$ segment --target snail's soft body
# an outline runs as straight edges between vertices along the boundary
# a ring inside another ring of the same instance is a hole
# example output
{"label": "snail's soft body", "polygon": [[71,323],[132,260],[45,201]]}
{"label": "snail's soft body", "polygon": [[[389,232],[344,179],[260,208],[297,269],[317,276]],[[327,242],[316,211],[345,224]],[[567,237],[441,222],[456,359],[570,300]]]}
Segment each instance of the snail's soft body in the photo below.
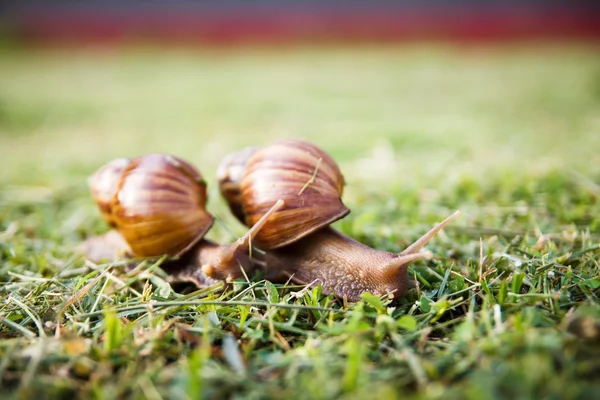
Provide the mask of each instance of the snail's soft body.
{"label": "snail's soft body", "polygon": [[[199,287],[212,286],[224,280],[206,275],[201,266],[214,264],[219,259],[220,253],[225,247],[203,238],[177,259],[167,259],[161,264],[161,268],[167,272],[167,281],[174,283],[190,282]],[[106,260],[129,259],[132,255],[131,250],[125,239],[115,228],[104,234],[89,238],[81,245],[80,250],[88,260],[95,262]],[[240,268],[244,268],[246,273],[251,273],[253,266],[249,261],[248,257],[241,252],[237,252],[235,256],[239,262]]]}
{"label": "snail's soft body", "polygon": [[401,253],[394,253],[373,249],[349,237],[330,227],[320,229],[290,245],[269,251],[264,255],[266,268],[272,273],[278,271],[290,277],[292,281],[303,284],[322,284],[324,294],[333,294],[339,297],[345,297],[351,301],[359,301],[361,293],[368,292],[379,296],[386,295],[397,297],[404,295],[409,286],[407,267],[410,262],[422,258],[430,257],[431,253],[422,250],[425,244],[453,219],[461,214],[456,212],[438,224]]}
{"label": "snail's soft body", "polygon": [[[173,283],[186,282],[192,283],[201,288],[214,285],[224,281],[228,281],[243,274],[241,272],[243,268],[245,274],[251,274],[255,266],[250,261],[246,252],[241,249],[236,250],[229,255],[227,260],[222,259],[223,253],[229,246],[216,243],[206,239],[202,239],[180,258],[176,260],[169,260],[161,266],[168,274],[168,281]],[[229,266],[230,270],[226,275],[220,274],[221,271],[214,269],[224,265]]]}
{"label": "snail's soft body", "polygon": [[409,284],[408,277],[406,270],[408,263],[385,269],[380,266],[391,263],[398,258],[398,254],[373,249],[329,227],[326,227],[283,248],[271,250],[265,254],[265,262],[270,270],[280,271],[290,276],[293,281],[304,284],[322,284],[324,293],[344,296],[351,301],[358,301],[361,294],[368,291],[376,295],[390,294],[395,297],[402,296],[408,288]]}

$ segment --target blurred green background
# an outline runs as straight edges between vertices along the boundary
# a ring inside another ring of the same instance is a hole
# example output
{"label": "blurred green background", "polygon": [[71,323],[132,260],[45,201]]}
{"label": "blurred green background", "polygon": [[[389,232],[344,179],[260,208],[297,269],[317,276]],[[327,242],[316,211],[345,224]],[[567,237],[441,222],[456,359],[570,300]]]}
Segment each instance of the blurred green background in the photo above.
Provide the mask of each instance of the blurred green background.
{"label": "blurred green background", "polygon": [[0,131],[3,165],[1,178],[3,183],[58,184],[71,173],[86,174],[110,158],[137,155],[152,151],[172,152],[192,160],[210,177],[223,154],[249,144],[261,144],[280,137],[302,137],[314,141],[334,154],[342,163],[362,162],[348,177],[350,182],[358,178],[404,179],[422,170],[443,174],[503,168],[515,169],[585,168],[600,161],[600,54],[587,47],[523,46],[484,48],[391,46],[375,48],[319,48],[244,50],[162,50],[142,49],[93,51],[5,51],[0,62]]}
{"label": "blurred green background", "polygon": [[150,152],[174,153],[195,163],[211,183],[211,206],[223,211],[213,179],[221,157],[246,145],[257,145],[285,137],[305,138],[328,150],[340,163],[348,183],[345,198],[350,207],[368,205],[370,196],[384,196],[399,190],[419,190],[423,201],[435,203],[437,194],[465,180],[483,184],[488,181],[521,184],[551,172],[573,177],[597,190],[592,178],[600,171],[600,55],[593,46],[569,45],[435,46],[418,44],[343,47],[243,48],[214,49],[122,47],[106,49],[4,49],[0,58],[0,185],[11,190],[22,185],[55,189],[76,188],[78,194],[85,193],[85,178],[106,161],[118,157],[131,157]]}

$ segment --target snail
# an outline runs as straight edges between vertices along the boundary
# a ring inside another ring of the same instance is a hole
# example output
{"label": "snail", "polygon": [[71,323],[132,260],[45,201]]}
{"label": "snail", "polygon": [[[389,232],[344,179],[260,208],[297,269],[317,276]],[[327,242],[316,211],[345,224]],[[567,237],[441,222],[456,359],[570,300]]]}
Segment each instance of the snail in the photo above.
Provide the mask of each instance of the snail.
{"label": "snail", "polygon": [[[292,281],[302,284],[321,283],[324,293],[346,298],[351,301],[358,301],[363,291],[377,295],[403,296],[409,285],[407,266],[411,261],[430,256],[429,252],[420,251],[444,227],[461,213],[456,212],[437,225],[403,251],[397,254],[373,249],[341,233],[328,225],[351,212],[341,201],[344,183],[339,167],[329,155],[313,144],[299,140],[283,140],[257,149],[246,150],[227,156],[220,165],[218,177],[221,191],[232,210],[241,210],[237,217],[250,227],[260,222],[262,226],[255,238],[255,243],[266,252],[262,257],[269,273],[287,275]],[[265,215],[279,199],[285,203],[264,220]],[[242,173],[238,170],[244,165]]]}
{"label": "snail", "polygon": [[[250,269],[251,265],[248,254],[252,239],[261,228],[267,218],[253,226],[243,237],[230,245],[219,245],[203,238],[213,223],[214,217],[204,209],[207,199],[205,182],[197,169],[178,157],[162,154],[150,154],[134,159],[117,159],[100,168],[89,180],[90,191],[96,202],[103,218],[115,229],[102,236],[88,239],[83,246],[83,251],[90,259],[115,258],[123,254],[136,257],[154,257],[164,255],[177,259],[169,265],[185,280],[193,281],[200,286],[219,280],[230,281],[242,275],[241,268]],[[275,211],[284,204],[282,200],[275,204],[271,212]]]}

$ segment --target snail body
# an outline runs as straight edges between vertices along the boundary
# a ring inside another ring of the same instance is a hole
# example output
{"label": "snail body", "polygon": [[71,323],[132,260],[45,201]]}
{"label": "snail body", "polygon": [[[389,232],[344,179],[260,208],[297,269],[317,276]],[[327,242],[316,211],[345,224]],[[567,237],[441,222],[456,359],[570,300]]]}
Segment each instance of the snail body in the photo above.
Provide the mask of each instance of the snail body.
{"label": "snail body", "polygon": [[[105,220],[116,228],[105,235],[89,239],[83,246],[84,253],[91,259],[112,258],[125,254],[136,257],[152,257],[164,255],[177,258],[186,258],[180,264],[191,261],[198,273],[209,278],[229,281],[242,275],[242,269],[252,268],[247,254],[252,239],[265,223],[266,218],[256,224],[240,239],[229,245],[218,245],[203,238],[212,225],[214,217],[204,209],[207,199],[205,182],[197,169],[182,159],[167,154],[150,154],[132,160],[124,161],[113,161],[100,168],[89,180],[90,190]],[[269,215],[284,204],[278,201]]]}
{"label": "snail body", "polygon": [[[373,249],[353,239],[330,227],[325,227],[287,246],[267,252],[265,256],[265,263],[269,268],[289,277],[293,281],[300,284],[321,284],[324,293],[346,298],[350,301],[359,301],[362,293],[369,292],[378,296],[388,295],[399,297],[405,294],[409,287],[407,268],[410,262],[417,259],[432,257],[430,252],[420,252],[422,245],[400,253],[394,253]],[[425,235],[428,241],[458,214],[449,217]]]}
{"label": "snail body", "polygon": [[[431,256],[429,252],[421,251],[427,242],[461,212],[456,212],[424,235],[401,253],[392,253],[373,249],[346,236],[329,226],[332,222],[346,216],[350,211],[342,202],[343,178],[335,161],[321,149],[305,141],[285,140],[268,145],[254,152],[244,160],[235,162],[238,166],[244,161],[246,166],[243,175],[236,180],[225,172],[219,175],[220,182],[226,179],[231,187],[236,181],[239,186],[241,204],[230,206],[244,209],[244,222],[250,226],[264,217],[264,210],[269,210],[275,199],[282,199],[285,205],[271,215],[255,239],[266,252],[264,260],[269,275],[285,274],[294,282],[303,284],[322,283],[324,293],[346,298],[351,301],[358,301],[362,292],[370,292],[376,295],[402,296],[408,288],[407,266],[412,260]],[[228,159],[219,169],[227,172]]]}

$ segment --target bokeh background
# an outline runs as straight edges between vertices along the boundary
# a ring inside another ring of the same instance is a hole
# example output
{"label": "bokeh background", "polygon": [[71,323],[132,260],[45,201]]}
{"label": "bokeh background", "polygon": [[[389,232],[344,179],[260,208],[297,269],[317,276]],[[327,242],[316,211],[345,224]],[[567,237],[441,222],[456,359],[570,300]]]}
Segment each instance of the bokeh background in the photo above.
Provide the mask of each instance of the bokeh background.
{"label": "bokeh background", "polygon": [[305,138],[328,150],[340,163],[348,181],[347,202],[367,207],[372,196],[384,197],[395,190],[418,190],[424,203],[434,205],[444,194],[444,188],[471,187],[501,177],[505,186],[551,172],[571,176],[597,190],[598,186],[590,178],[600,167],[600,57],[598,51],[600,7],[592,1],[524,1],[488,2],[470,1],[269,1],[247,2],[227,0],[201,2],[123,2],[110,1],[4,2],[1,9],[2,49],[0,55],[0,182],[13,199],[39,196],[45,188],[85,193],[85,177],[112,158],[155,152],[175,153],[195,163],[211,182],[211,206],[223,211],[213,180],[221,157],[242,147],[288,137]]}

